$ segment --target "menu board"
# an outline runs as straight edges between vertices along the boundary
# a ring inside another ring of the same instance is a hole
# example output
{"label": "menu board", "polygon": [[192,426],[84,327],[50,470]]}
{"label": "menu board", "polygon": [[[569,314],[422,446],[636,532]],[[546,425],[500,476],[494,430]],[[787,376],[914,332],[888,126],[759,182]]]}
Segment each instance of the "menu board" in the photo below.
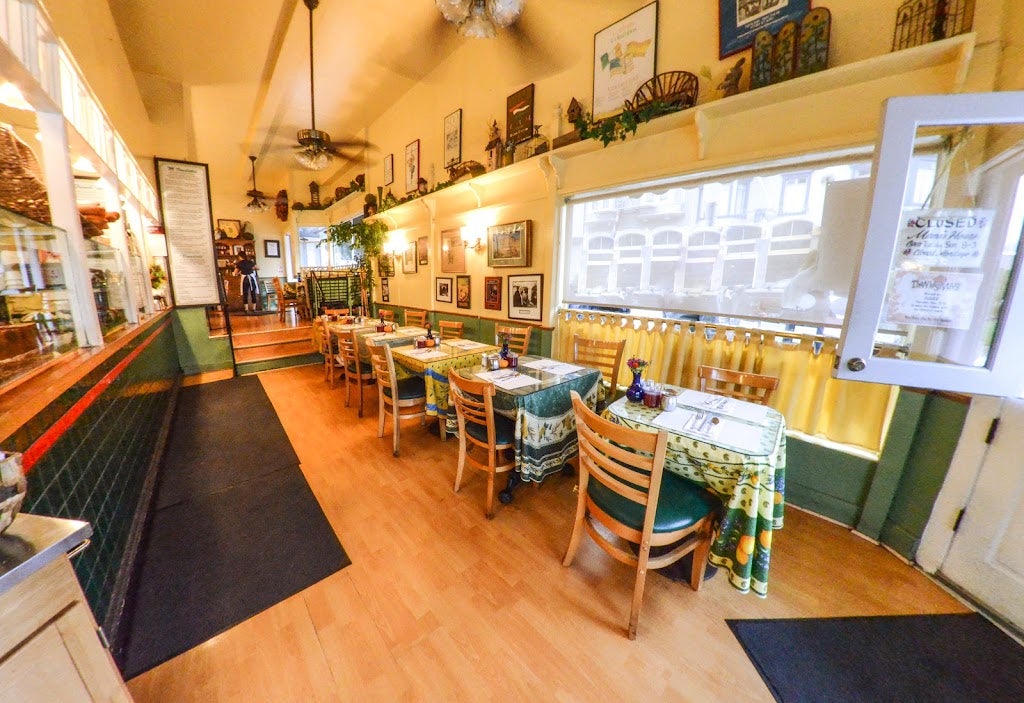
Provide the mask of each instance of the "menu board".
{"label": "menu board", "polygon": [[156,158],[157,181],[168,253],[170,276],[175,304],[180,306],[220,304],[220,298],[217,286],[209,187],[208,166],[204,164]]}

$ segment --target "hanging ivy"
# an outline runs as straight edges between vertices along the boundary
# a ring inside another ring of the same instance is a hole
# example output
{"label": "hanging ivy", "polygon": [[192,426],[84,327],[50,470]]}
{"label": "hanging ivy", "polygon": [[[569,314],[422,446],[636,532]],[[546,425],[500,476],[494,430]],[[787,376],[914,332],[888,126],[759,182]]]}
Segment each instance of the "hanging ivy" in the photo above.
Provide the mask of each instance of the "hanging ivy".
{"label": "hanging ivy", "polygon": [[637,110],[631,110],[625,109],[617,115],[595,122],[591,113],[583,113],[578,120],[574,121],[574,126],[579,130],[582,139],[597,139],[606,147],[614,141],[624,140],[629,136],[635,134],[640,124],[646,123],[655,118],[678,110],[679,108],[661,101],[654,101]]}

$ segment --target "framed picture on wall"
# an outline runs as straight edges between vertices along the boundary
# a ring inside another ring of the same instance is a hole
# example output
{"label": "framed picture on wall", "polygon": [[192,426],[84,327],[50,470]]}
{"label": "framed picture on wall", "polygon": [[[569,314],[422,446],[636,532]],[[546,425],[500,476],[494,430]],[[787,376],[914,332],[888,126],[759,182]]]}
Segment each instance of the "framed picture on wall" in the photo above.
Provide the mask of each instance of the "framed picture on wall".
{"label": "framed picture on wall", "polygon": [[225,219],[217,219],[217,228],[218,230],[224,238],[238,238],[241,233],[241,220]]}
{"label": "framed picture on wall", "polygon": [[394,156],[392,152],[384,157],[383,166],[384,173],[383,176],[383,185],[391,185],[394,181]]}
{"label": "framed picture on wall", "polygon": [[462,110],[458,109],[446,116],[444,123],[444,164],[446,168],[457,164],[461,162],[461,152]]}
{"label": "framed picture on wall", "polygon": [[810,0],[787,0],[783,2],[753,2],[741,0],[719,0],[719,53],[721,59],[749,48],[753,45],[755,35],[761,30],[766,30],[774,34],[788,21],[799,22],[810,10]]}
{"label": "framed picture on wall", "polygon": [[459,229],[441,231],[441,271],[447,273],[466,273],[466,259],[465,246]]}
{"label": "framed picture on wall", "polygon": [[269,240],[264,240],[264,256],[267,258],[280,258],[280,241],[275,239],[271,239]]}
{"label": "framed picture on wall", "polygon": [[518,143],[528,140],[533,134],[534,108],[534,84],[531,84],[508,96],[507,101],[506,130],[506,142]]}
{"label": "framed picture on wall", "polygon": [[435,298],[437,302],[442,302],[451,303],[453,300],[452,285],[452,278],[448,277],[438,277],[435,281]]}
{"label": "framed picture on wall", "polygon": [[623,108],[624,101],[632,99],[637,89],[647,81],[654,77],[656,69],[657,21],[658,2],[652,2],[596,33],[594,41],[593,120],[598,121],[619,114]]}
{"label": "framed picture on wall", "polygon": [[512,275],[508,276],[508,284],[509,306],[508,315],[509,319],[515,319],[535,321],[542,321],[543,274],[534,274]]}
{"label": "framed picture on wall", "polygon": [[460,275],[456,277],[456,301],[457,307],[467,309],[471,308],[471,277],[468,275]]}
{"label": "framed picture on wall", "polygon": [[403,253],[403,273],[416,273],[417,269],[416,242],[409,242],[406,247]]}
{"label": "framed picture on wall", "polygon": [[390,277],[395,275],[395,266],[394,255],[389,253],[378,255],[378,274],[382,277]]}
{"label": "framed picture on wall", "polygon": [[418,237],[416,244],[417,256],[417,262],[419,266],[427,266],[429,262],[428,244],[429,240],[427,236]]}
{"label": "framed picture on wall", "polygon": [[530,241],[531,233],[531,220],[527,220],[518,222],[487,227],[487,266],[492,267],[525,267],[530,265],[531,253]]}
{"label": "framed picture on wall", "polygon": [[495,310],[500,311],[502,308],[502,276],[489,277],[484,277],[484,307],[488,310]]}
{"label": "framed picture on wall", "polygon": [[420,141],[417,139],[407,145],[405,152],[405,188],[407,193],[411,193],[417,191],[420,172]]}
{"label": "framed picture on wall", "polygon": [[380,286],[381,302],[389,302],[390,298],[389,283],[389,277],[382,277],[380,282]]}

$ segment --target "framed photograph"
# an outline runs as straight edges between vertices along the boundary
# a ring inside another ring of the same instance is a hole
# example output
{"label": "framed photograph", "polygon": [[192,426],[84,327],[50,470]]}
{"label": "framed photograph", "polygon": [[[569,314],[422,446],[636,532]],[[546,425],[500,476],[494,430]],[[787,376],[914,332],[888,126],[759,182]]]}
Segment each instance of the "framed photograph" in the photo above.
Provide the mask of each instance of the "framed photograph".
{"label": "framed photograph", "polygon": [[384,157],[383,166],[384,171],[383,180],[383,186],[391,185],[394,181],[394,156],[392,152]]}
{"label": "framed photograph", "polygon": [[492,267],[525,267],[531,265],[531,220],[518,222],[487,227],[487,266]]}
{"label": "framed photograph", "polygon": [[[656,75],[657,16],[658,12],[658,2],[652,2],[595,34],[594,47],[594,74],[593,119],[597,121],[616,115],[623,110],[624,101],[632,98],[639,87]],[[744,0],[736,0],[739,4]]]}
{"label": "framed photograph", "polygon": [[275,239],[264,240],[264,256],[267,258],[280,258],[281,254],[280,249],[280,241]]}
{"label": "framed photograph", "polygon": [[463,308],[467,309],[471,308],[471,277],[468,275],[460,275],[456,277],[456,303],[458,308]]}
{"label": "framed photograph", "polygon": [[237,257],[237,255],[242,254],[246,254],[244,245],[234,245],[233,247],[232,254]]}
{"label": "framed photograph", "polygon": [[407,194],[417,191],[420,172],[420,140],[417,139],[407,145],[405,152],[405,186]]}
{"label": "framed photograph", "polygon": [[439,277],[435,279],[435,298],[437,302],[442,302],[451,303],[453,300],[452,285],[452,278],[448,277]]}
{"label": "framed photograph", "polygon": [[224,237],[229,238],[238,238],[241,233],[241,220],[225,219],[217,219],[217,229],[222,232]]}
{"label": "framed photograph", "polygon": [[416,242],[417,262],[419,266],[427,266],[429,262],[428,245],[429,240],[427,236],[423,236],[418,238]]}
{"label": "framed photograph", "polygon": [[509,319],[515,319],[535,321],[542,321],[543,274],[535,274],[513,275],[508,276],[508,286],[509,306],[508,315]]}
{"label": "framed photograph", "polygon": [[520,143],[529,139],[533,134],[534,106],[534,84],[531,84],[507,97],[506,129],[506,142]]}
{"label": "framed photograph", "polygon": [[502,276],[484,277],[484,307],[488,310],[496,310],[500,311],[502,308]]}
{"label": "framed photograph", "polygon": [[460,108],[446,116],[444,123],[444,164],[446,168],[457,164],[461,162],[462,120],[462,110]]}
{"label": "framed photograph", "polygon": [[459,229],[441,231],[441,271],[447,273],[466,273],[466,259],[465,246]]}
{"label": "framed photograph", "polygon": [[380,282],[380,286],[381,302],[390,302],[389,277],[382,277]]}
{"label": "framed photograph", "polygon": [[790,21],[799,22],[810,10],[810,0],[776,0],[772,1],[736,0],[719,0],[719,53],[721,59],[749,48],[753,45],[755,34],[762,29],[776,34],[784,23]]}
{"label": "framed photograph", "polygon": [[378,255],[378,275],[382,277],[390,277],[395,275],[395,266],[394,255],[389,253]]}
{"label": "framed photograph", "polygon": [[417,246],[416,242],[409,242],[404,250],[402,259],[403,265],[403,273],[417,273],[417,259],[416,252]]}

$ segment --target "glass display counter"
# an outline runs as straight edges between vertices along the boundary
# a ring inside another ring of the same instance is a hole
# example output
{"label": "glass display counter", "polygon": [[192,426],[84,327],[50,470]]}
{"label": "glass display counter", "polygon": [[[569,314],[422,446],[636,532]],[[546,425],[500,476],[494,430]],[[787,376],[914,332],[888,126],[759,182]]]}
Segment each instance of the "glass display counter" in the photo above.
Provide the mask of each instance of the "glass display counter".
{"label": "glass display counter", "polygon": [[92,291],[102,332],[105,336],[127,322],[126,313],[128,309],[127,278],[122,258],[119,250],[90,238],[86,243],[86,254],[92,286]]}

